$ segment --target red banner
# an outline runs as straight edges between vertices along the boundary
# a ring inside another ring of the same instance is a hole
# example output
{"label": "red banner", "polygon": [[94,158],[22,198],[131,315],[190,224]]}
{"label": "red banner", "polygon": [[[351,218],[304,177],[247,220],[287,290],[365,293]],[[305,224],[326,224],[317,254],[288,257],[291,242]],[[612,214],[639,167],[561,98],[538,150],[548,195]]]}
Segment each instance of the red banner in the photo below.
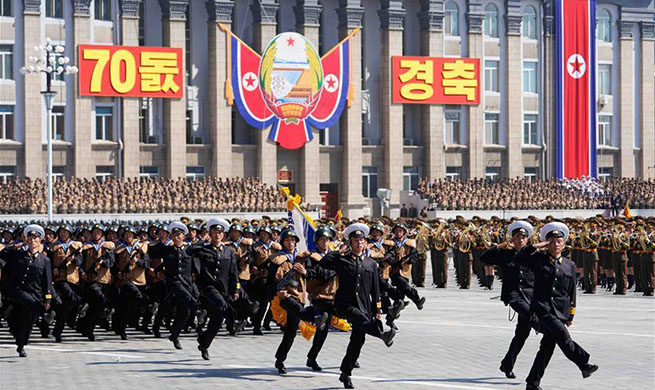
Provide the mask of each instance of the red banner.
{"label": "red banner", "polygon": [[84,96],[139,97],[182,98],[184,86],[182,61],[183,53],[181,48],[159,47],[143,47],[88,45],[79,45],[79,95]]}
{"label": "red banner", "polygon": [[419,104],[437,104],[476,105],[480,103],[480,60],[476,58],[446,58],[407,56],[392,57],[392,103]]}

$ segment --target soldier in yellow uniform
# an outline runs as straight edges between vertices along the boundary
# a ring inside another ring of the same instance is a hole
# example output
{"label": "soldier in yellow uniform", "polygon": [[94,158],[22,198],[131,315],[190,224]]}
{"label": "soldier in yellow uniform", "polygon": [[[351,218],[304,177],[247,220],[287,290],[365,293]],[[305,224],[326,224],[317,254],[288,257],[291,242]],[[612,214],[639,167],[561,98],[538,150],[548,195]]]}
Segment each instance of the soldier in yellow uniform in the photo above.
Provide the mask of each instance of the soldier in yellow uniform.
{"label": "soldier in yellow uniform", "polygon": [[[82,305],[83,301],[81,294],[80,287],[79,268],[82,263],[82,242],[71,240],[72,227],[68,224],[60,226],[57,230],[58,240],[51,245],[48,256],[51,260],[54,288],[61,300],[60,304],[55,305],[54,309],[56,313],[56,321],[53,332],[56,342],[61,342],[65,322],[68,318],[71,310],[78,305]],[[84,304],[79,313],[79,317],[84,317],[88,309],[88,304]]]}
{"label": "soldier in yellow uniform", "polygon": [[270,226],[266,225],[259,228],[258,235],[259,239],[252,245],[252,274],[249,289],[249,295],[252,300],[258,303],[257,309],[253,314],[252,320],[253,328],[253,334],[258,335],[262,335],[261,327],[263,319],[266,313],[270,297],[267,285],[269,259],[272,254],[279,252],[282,248],[279,243],[272,240],[273,233]]}
{"label": "soldier in yellow uniform", "polygon": [[82,277],[85,281],[84,288],[85,301],[89,304],[89,309],[80,328],[83,334],[91,341],[95,340],[94,333],[94,329],[105,309],[110,310],[110,303],[115,294],[114,286],[111,284],[112,280],[112,275],[110,270],[114,263],[114,253],[115,245],[111,242],[105,241],[103,228],[100,224],[95,224],[90,228],[91,236],[91,241],[83,244],[82,253],[83,258],[82,269]]}
{"label": "soldier in yellow uniform", "polygon": [[[115,281],[119,290],[119,294],[116,307],[116,314],[114,326],[115,331],[123,340],[127,339],[126,331],[127,323],[129,317],[132,309],[138,309],[140,314],[146,314],[150,301],[146,293],[146,274],[149,267],[148,260],[148,244],[137,240],[137,230],[130,226],[126,226],[122,233],[122,239],[119,243],[115,251],[116,260],[114,271],[116,276]],[[152,317],[152,313],[148,314]]]}
{"label": "soldier in yellow uniform", "polygon": [[408,229],[404,223],[396,223],[392,230],[394,236],[392,246],[387,247],[387,251],[385,255],[391,265],[391,279],[392,283],[402,295],[407,297],[414,302],[418,309],[421,311],[425,302],[425,297],[420,297],[416,289],[411,286],[409,282],[412,266],[419,253],[416,248],[416,241],[407,238]]}

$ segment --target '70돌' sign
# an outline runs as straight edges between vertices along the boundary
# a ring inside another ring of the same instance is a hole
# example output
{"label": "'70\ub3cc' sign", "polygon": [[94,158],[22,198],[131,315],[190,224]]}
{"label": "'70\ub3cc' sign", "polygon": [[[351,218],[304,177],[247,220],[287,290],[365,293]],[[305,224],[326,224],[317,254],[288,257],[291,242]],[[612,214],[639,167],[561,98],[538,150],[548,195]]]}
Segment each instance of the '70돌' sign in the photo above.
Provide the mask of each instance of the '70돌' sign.
{"label": "'70\ub3cc' sign", "polygon": [[79,95],[85,96],[140,97],[183,98],[183,73],[182,62],[183,54],[181,48],[159,47],[143,47],[87,45],[79,45]]}
{"label": "'70\ub3cc' sign", "polygon": [[480,103],[480,60],[476,58],[448,58],[405,56],[393,56],[392,61],[392,102],[410,104],[437,104],[476,105]]}

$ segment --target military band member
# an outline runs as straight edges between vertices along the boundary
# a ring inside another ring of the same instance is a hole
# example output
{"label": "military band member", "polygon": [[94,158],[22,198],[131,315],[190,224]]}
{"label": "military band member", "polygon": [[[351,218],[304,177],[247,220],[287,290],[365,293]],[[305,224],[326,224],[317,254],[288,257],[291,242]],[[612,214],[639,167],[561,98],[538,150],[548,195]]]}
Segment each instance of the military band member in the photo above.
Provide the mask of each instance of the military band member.
{"label": "military band member", "polygon": [[[541,243],[535,245],[529,244],[520,251],[516,257],[517,262],[532,269],[535,274],[535,283],[534,294],[530,309],[537,316],[539,323],[539,330],[544,333],[541,342],[540,347],[526,381],[526,390],[533,390],[540,389],[540,383],[554,350],[556,344],[567,358],[576,364],[581,371],[583,378],[588,377],[598,369],[597,365],[589,364],[589,355],[583,348],[573,341],[567,329],[572,324],[576,309],[576,267],[572,261],[561,256],[570,233],[568,227],[560,222],[552,222],[545,225],[540,232]],[[537,249],[547,247],[547,252],[542,252]]]}
{"label": "military band member", "polygon": [[472,253],[471,253],[473,242],[473,238],[470,232],[472,226],[469,226],[457,234],[457,236],[453,245],[453,254],[455,262],[456,279],[461,289],[469,289],[470,285],[472,261]]}
{"label": "military band member", "polygon": [[14,308],[11,314],[9,326],[17,345],[16,350],[20,357],[27,357],[24,346],[28,344],[30,335],[36,318],[41,315],[49,308],[53,293],[52,288],[51,267],[50,260],[42,251],[42,241],[45,236],[44,229],[37,225],[28,225],[24,230],[26,244],[22,246],[15,246],[0,251],[0,258],[7,263],[3,271],[9,276],[4,293],[14,301]]}
{"label": "military band member", "polygon": [[349,225],[344,232],[344,237],[348,240],[348,245],[344,245],[341,250],[329,253],[321,260],[319,267],[336,271],[339,282],[339,287],[335,295],[335,306],[338,316],[347,320],[352,326],[350,338],[346,353],[340,366],[341,374],[339,378],[345,388],[355,388],[350,377],[358,359],[367,334],[382,339],[388,347],[392,345],[395,332],[394,328],[383,332],[380,310],[381,306],[377,270],[377,262],[367,255],[367,243],[366,238],[370,232],[367,225],[359,223]]}
{"label": "military band member", "polygon": [[438,288],[446,288],[448,280],[448,249],[451,244],[452,239],[446,223],[445,221],[440,221],[438,228],[431,231],[428,238],[428,242],[430,250],[431,262],[433,277],[433,284]]}
{"label": "military band member", "polygon": [[620,223],[614,226],[614,230],[610,239],[611,243],[612,259],[612,267],[614,271],[616,288],[614,295],[626,295],[627,287],[628,279],[627,281],[628,264],[627,251],[629,248],[628,238],[625,232],[625,228],[623,224]]}
{"label": "military band member", "polygon": [[228,222],[221,218],[212,218],[207,223],[211,242],[197,244],[187,250],[194,259],[194,272],[197,276],[197,281],[201,296],[207,309],[209,320],[206,330],[198,336],[198,348],[203,359],[210,360],[208,350],[219,329],[228,308],[228,298],[236,300],[238,296],[238,278],[236,253],[223,242],[225,232],[229,227]]}
{"label": "military band member", "polygon": [[581,249],[583,272],[583,281],[584,293],[589,294],[595,294],[597,286],[597,277],[598,279],[597,271],[599,259],[598,256],[598,243],[597,239],[585,225],[583,232],[580,234],[579,243]]}
{"label": "military band member", "polygon": [[515,221],[507,228],[511,239],[484,252],[481,257],[481,261],[486,264],[500,266],[503,277],[501,299],[505,305],[509,305],[518,315],[517,325],[507,353],[501,362],[500,369],[508,378],[512,379],[516,377],[513,370],[517,357],[530,333],[531,327],[531,313],[530,306],[533,294],[534,284],[534,274],[532,269],[517,263],[514,257],[528,242],[533,233],[533,228],[531,224],[525,221]]}
{"label": "military band member", "polygon": [[56,342],[61,342],[63,329],[71,311],[76,306],[83,305],[79,313],[79,317],[84,318],[89,306],[83,302],[83,298],[81,295],[79,273],[83,258],[81,253],[82,249],[82,242],[70,240],[73,229],[70,225],[64,224],[57,229],[58,240],[51,245],[49,255],[51,260],[54,288],[61,300],[60,304],[55,305],[56,316],[56,320],[53,332]]}

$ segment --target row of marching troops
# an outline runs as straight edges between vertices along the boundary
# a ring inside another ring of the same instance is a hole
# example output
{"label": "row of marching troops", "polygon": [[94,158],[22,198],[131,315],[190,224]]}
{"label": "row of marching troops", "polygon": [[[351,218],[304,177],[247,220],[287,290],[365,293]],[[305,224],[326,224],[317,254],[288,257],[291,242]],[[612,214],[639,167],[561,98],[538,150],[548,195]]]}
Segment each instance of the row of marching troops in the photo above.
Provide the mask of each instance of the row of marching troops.
{"label": "row of marching troops", "polygon": [[102,327],[126,340],[128,326],[160,339],[165,327],[175,348],[182,349],[179,338],[185,328],[195,329],[202,359],[210,360],[208,348],[223,325],[233,336],[249,325],[254,335],[262,335],[272,319],[282,327],[283,337],[275,356],[275,366],[281,375],[286,373],[285,360],[299,328],[314,336],[306,365],[317,372],[321,370],[317,357],[328,334],[328,327],[351,330],[351,341],[341,367],[344,386],[351,389],[350,375],[357,362],[366,334],[379,338],[388,346],[392,344],[397,328],[394,322],[410,300],[421,310],[426,302],[410,283],[412,265],[418,257],[417,242],[407,235],[413,231],[402,221],[392,225],[353,223],[347,226],[322,225],[314,232],[312,250],[297,250],[300,238],[292,228],[281,223],[231,224],[222,218],[212,218],[200,225],[175,221],[165,224],[106,226],[96,223],[73,227],[68,224],[43,227],[37,224],[2,228],[3,243],[0,249],[0,285],[2,293],[2,312],[16,341],[18,356],[27,357],[24,346],[28,343],[33,326],[37,323],[44,338],[51,332],[57,342],[62,342],[64,328],[68,326],[94,342],[97,327]]}
{"label": "row of marching troops", "polygon": [[[636,217],[629,220],[594,217],[585,220],[570,218],[562,219],[571,228],[564,254],[575,263],[578,286],[587,294],[594,294],[599,286],[607,291],[614,291],[614,295],[624,295],[631,289],[646,296],[652,296],[655,282],[655,218]],[[506,224],[517,219],[507,221],[496,218],[486,220],[474,217],[471,221],[459,217],[449,223],[444,220],[437,221],[431,225],[439,225],[427,232],[427,241],[432,262],[434,284],[438,287],[445,287],[447,283],[447,272],[448,250],[452,250],[452,255],[457,283],[462,289],[469,289],[472,275],[476,275],[480,286],[492,290],[496,274],[502,278],[502,270],[484,262],[481,256],[485,251],[503,242],[506,238],[507,231]],[[539,241],[539,228],[552,221],[552,218],[541,219],[530,217],[525,219],[535,227],[535,231],[529,238],[530,242],[535,243]]]}

